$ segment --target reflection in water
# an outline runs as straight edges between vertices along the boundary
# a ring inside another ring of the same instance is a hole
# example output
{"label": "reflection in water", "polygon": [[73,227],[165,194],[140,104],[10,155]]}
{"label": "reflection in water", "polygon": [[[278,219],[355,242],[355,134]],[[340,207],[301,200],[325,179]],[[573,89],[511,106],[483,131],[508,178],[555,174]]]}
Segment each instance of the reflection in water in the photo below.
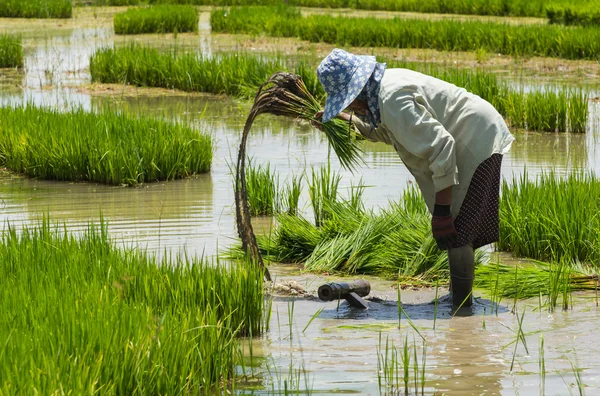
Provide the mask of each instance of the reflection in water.
{"label": "reflection in water", "polygon": [[202,252],[207,241],[219,236],[218,219],[219,213],[214,212],[212,179],[210,175],[201,175],[197,177],[177,181],[153,183],[134,188],[126,187],[116,187],[86,183],[60,183],[19,178],[0,178],[0,196],[2,200],[0,219],[12,223],[34,223],[41,220],[45,214],[55,221],[65,222],[72,231],[84,230],[90,221],[98,222],[101,216],[108,221],[111,234],[116,242],[140,243],[152,250],[160,250],[166,248],[178,250],[183,249]]}

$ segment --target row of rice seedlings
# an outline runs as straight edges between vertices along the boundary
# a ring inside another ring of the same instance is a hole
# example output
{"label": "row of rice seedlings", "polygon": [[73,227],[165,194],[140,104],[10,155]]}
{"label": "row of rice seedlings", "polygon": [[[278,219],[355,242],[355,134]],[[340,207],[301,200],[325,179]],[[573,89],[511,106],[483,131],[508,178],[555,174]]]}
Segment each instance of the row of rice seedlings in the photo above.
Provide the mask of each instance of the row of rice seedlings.
{"label": "row of rice seedlings", "polygon": [[19,36],[8,34],[0,34],[0,68],[8,68],[23,67],[24,63],[23,51],[21,39]]}
{"label": "row of rice seedlings", "polygon": [[412,69],[460,86],[490,102],[503,116],[510,127],[531,130],[549,132],[560,132],[585,133],[589,112],[589,95],[586,91],[561,88],[554,90],[549,90],[526,92],[512,88],[505,82],[500,81],[496,75],[482,70],[468,70],[443,67],[433,64],[399,61],[387,61],[381,58],[380,61],[386,61],[389,68],[398,67]]}
{"label": "row of rice seedlings", "polygon": [[[312,42],[323,42],[346,46],[366,47],[423,48],[445,51],[469,51],[484,50],[488,52],[516,56],[536,56],[596,60],[600,58],[600,29],[593,27],[568,27],[556,25],[518,25],[502,23],[475,21],[408,19],[401,18],[387,19],[352,17],[335,17],[320,15],[301,16],[298,12],[282,12],[282,7],[232,7],[226,10],[214,10],[211,14],[211,25],[213,32],[263,34],[282,37],[295,37]],[[259,26],[256,21],[262,22]]]}
{"label": "row of rice seedlings", "polygon": [[[326,8],[345,8],[367,10],[416,12],[421,13],[433,13],[479,15],[512,16],[541,17],[548,15],[554,10],[563,7],[570,7],[574,8],[588,5],[586,0],[572,0],[567,2],[563,0],[557,3],[546,0],[493,0],[489,1],[483,0],[455,0],[451,1],[437,0],[424,2],[417,0],[287,0],[286,4],[294,6]],[[95,5],[110,5],[114,6],[127,5],[147,4],[170,3],[221,6],[234,6],[277,5],[282,3],[278,0],[140,0],[92,0],[91,3]]]}
{"label": "row of rice seedlings", "polygon": [[571,295],[573,291],[595,291],[598,287],[598,275],[593,274],[587,269],[577,264],[564,259],[556,263],[549,263],[538,261],[533,261],[527,264],[514,266],[497,263],[478,266],[475,273],[476,288],[488,291],[493,298],[495,304],[499,304],[502,298],[506,298],[515,300],[546,296],[545,302],[540,301],[540,306],[546,306],[549,311],[554,311],[560,302],[564,311],[571,305]]}
{"label": "row of rice seedlings", "polygon": [[134,185],[139,183],[180,178],[210,171],[213,153],[211,137],[203,134],[181,123],[173,123],[151,118],[136,118],[110,111],[99,114],[90,113],[77,109],[64,113],[54,110],[38,108],[30,106],[0,108],[0,132],[0,165],[14,172],[41,179],[71,181],[90,181],[116,185],[125,184]]}
{"label": "row of rice seedlings", "polygon": [[178,53],[177,49],[167,53],[162,53],[155,49],[132,44],[128,46],[116,49],[108,48],[99,50],[90,58],[90,71],[93,82],[127,84],[150,87],[162,87],[190,92],[203,92],[248,97],[253,97],[258,87],[262,84],[274,73],[283,69],[283,62],[280,58],[264,59],[243,54],[227,54],[217,57],[207,57],[193,53]]}
{"label": "row of rice seedlings", "polygon": [[[301,76],[309,92],[317,98],[322,98],[324,93],[314,70],[304,61],[293,67],[287,67],[280,57],[266,58],[244,53],[230,54],[208,58],[194,54],[179,53],[175,50],[164,54],[157,50],[133,44],[127,47],[112,49],[101,49],[94,54],[89,62],[93,82],[110,83],[122,83],[140,86],[175,88],[187,91],[198,91],[214,93],[224,93],[237,96],[252,97],[260,85],[274,72],[287,69]],[[433,64],[392,60],[387,62],[389,67],[402,67],[425,73],[462,87],[492,103],[512,127],[532,130],[582,133],[586,131],[588,115],[588,94],[583,91],[560,89],[556,92],[551,90],[527,93],[512,88],[492,73],[479,70],[449,68]]]}
{"label": "row of rice seedlings", "polygon": [[53,226],[47,220],[41,225],[21,231],[8,227],[0,238],[0,275],[4,281],[0,293],[0,333],[4,334],[0,356],[0,394],[23,394],[32,391],[42,394],[66,393],[71,394],[176,394],[181,393],[214,394],[215,387],[226,386],[235,379],[236,369],[242,362],[242,349],[236,337],[249,334],[258,335],[265,329],[262,273],[257,268],[243,264],[220,265],[200,258],[170,257],[158,262],[155,257],[137,249],[117,248],[111,241],[105,224],[90,226],[79,238],[67,232],[66,226]]}
{"label": "row of rice seedlings", "polygon": [[72,0],[2,0],[0,3],[0,17],[13,18],[72,18]]}
{"label": "row of rice seedlings", "polygon": [[532,180],[525,174],[513,180],[510,185],[504,180],[500,205],[500,239],[497,245],[498,250],[508,251],[519,257],[526,257],[544,261],[558,262],[562,259],[574,260],[584,263],[596,263],[600,261],[600,216],[600,180],[592,173],[574,172],[562,177],[553,172],[548,172]]}
{"label": "row of rice seedlings", "polygon": [[591,25],[600,25],[600,2],[596,1],[591,1],[583,4],[561,3],[555,3],[548,6],[545,8],[547,18],[551,24],[576,25],[590,26]]}
{"label": "row of rice seedlings", "polygon": [[153,6],[140,8],[131,8],[124,12],[115,14],[114,19],[114,29],[116,34],[170,33],[193,32],[198,31],[199,15],[196,9],[192,6],[170,5],[157,5]]}

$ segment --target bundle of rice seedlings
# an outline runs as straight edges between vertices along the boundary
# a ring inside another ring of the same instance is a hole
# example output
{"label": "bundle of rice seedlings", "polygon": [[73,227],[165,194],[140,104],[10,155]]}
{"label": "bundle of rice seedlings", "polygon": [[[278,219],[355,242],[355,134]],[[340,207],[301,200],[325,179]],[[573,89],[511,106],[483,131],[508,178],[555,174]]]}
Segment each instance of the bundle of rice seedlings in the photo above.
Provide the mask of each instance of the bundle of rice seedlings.
{"label": "bundle of rice seedlings", "polygon": [[255,97],[253,106],[246,121],[238,153],[235,184],[236,214],[238,233],[242,241],[242,249],[249,254],[251,259],[255,260],[261,268],[265,268],[265,276],[270,281],[270,276],[264,265],[251,224],[249,207],[247,197],[247,189],[245,173],[246,148],[247,138],[254,120],[259,115],[265,113],[313,122],[320,124],[329,142],[330,147],[334,150],[343,167],[351,170],[361,162],[361,151],[357,144],[356,134],[343,121],[335,119],[323,124],[313,116],[322,109],[319,101],[312,96],[299,76],[291,73],[279,72],[271,76],[259,89]]}
{"label": "bundle of rice seedlings", "polygon": [[549,263],[538,261],[533,261],[523,265],[507,265],[498,263],[494,264],[483,265],[476,268],[475,286],[480,289],[489,291],[493,297],[516,298],[522,299],[536,297],[543,295],[549,298],[550,308],[555,307],[558,296],[563,293],[569,293],[573,291],[596,290],[599,286],[599,278],[597,274],[590,273],[583,267],[564,261],[557,263]]}

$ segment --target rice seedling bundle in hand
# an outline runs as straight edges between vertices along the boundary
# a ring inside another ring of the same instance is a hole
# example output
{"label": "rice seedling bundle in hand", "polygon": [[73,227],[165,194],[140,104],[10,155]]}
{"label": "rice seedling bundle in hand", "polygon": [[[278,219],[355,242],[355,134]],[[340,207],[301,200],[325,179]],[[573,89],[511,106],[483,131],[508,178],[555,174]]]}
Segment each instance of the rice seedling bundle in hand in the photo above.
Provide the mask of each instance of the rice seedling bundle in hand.
{"label": "rice seedling bundle in hand", "polygon": [[238,232],[242,242],[242,249],[265,270],[265,276],[270,280],[269,272],[264,266],[252,227],[247,194],[246,171],[246,143],[253,122],[258,115],[265,113],[319,123],[329,142],[330,147],[334,150],[343,167],[352,169],[361,162],[361,151],[357,144],[356,135],[344,121],[335,119],[323,124],[313,116],[321,109],[321,105],[308,91],[300,76],[284,72],[274,73],[259,89],[254,100],[254,104],[246,121],[243,132],[237,159],[235,185],[236,217]]}
{"label": "rice seedling bundle in hand", "polygon": [[198,24],[199,18],[198,11],[192,6],[168,5],[157,5],[143,8],[132,8],[123,13],[119,13],[114,16],[114,27],[116,35],[117,34],[171,33],[194,32],[198,31]]}
{"label": "rice seedling bundle in hand", "polygon": [[72,0],[0,0],[0,17],[15,18],[72,18]]}
{"label": "rice seedling bundle in hand", "polygon": [[0,68],[6,68],[23,67],[24,61],[21,38],[17,36],[9,34],[0,34]]}

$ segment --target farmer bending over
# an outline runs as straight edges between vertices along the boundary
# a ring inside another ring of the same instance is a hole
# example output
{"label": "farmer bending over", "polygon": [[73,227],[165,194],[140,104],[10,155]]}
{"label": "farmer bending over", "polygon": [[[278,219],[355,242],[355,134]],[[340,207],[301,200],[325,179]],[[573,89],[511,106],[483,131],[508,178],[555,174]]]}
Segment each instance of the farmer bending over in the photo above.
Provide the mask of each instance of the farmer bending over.
{"label": "farmer bending over", "polygon": [[[508,151],[514,138],[509,131],[501,115],[486,101],[450,83],[413,71],[399,68],[386,69],[386,63],[378,63],[373,56],[359,56],[335,48],[320,64],[317,71],[318,78],[328,96],[324,110],[317,113],[315,118],[321,118],[325,122],[335,117],[354,123],[360,132],[367,139],[392,145],[416,181],[432,215],[432,233],[440,249],[448,250],[453,305],[471,306],[474,274],[474,249],[498,241],[499,229],[499,190],[502,155]],[[360,118],[341,112],[347,108],[355,112]]]}

